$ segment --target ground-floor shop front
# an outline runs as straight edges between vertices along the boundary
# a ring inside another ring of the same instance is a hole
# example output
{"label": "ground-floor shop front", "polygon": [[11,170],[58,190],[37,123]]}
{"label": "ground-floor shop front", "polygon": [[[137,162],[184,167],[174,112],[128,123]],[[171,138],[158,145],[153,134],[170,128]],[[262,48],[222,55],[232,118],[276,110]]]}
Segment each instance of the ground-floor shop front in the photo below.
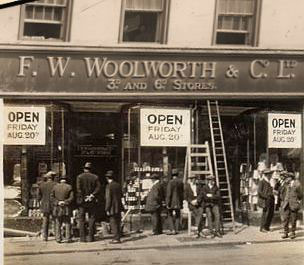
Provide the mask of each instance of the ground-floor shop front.
{"label": "ground-floor shop front", "polygon": [[[11,51],[2,60],[11,60],[9,72],[3,74],[16,75],[16,80],[7,85],[18,97],[4,93],[4,108],[7,116],[6,133],[7,142],[4,146],[4,184],[7,198],[18,202],[24,207],[19,212],[14,210],[15,204],[7,204],[5,210],[8,216],[22,215],[39,217],[38,187],[44,176],[50,170],[55,171],[57,178],[65,174],[75,189],[77,175],[81,173],[86,162],[92,162],[93,172],[99,176],[103,188],[99,198],[101,210],[104,203],[105,171],[112,170],[124,189],[127,207],[137,209],[144,208],[144,198],[149,186],[149,177],[156,172],[164,183],[171,178],[172,169],[177,169],[181,178],[185,181],[187,177],[187,147],[191,144],[209,144],[213,171],[215,171],[214,135],[210,122],[211,115],[208,109],[208,100],[217,101],[218,105],[229,180],[234,210],[256,211],[257,188],[261,166],[291,172],[303,183],[303,99],[298,86],[303,77],[287,63],[297,60],[297,54],[278,55],[259,52],[249,54],[237,53],[231,56],[222,52],[188,53],[175,51],[168,54],[141,51],[139,55],[131,51],[112,53],[100,51],[97,58],[96,51],[53,51],[49,54],[37,51],[30,55],[21,50]],[[101,220],[105,217],[102,209],[99,216]],[[21,94],[22,87],[30,93]]]}

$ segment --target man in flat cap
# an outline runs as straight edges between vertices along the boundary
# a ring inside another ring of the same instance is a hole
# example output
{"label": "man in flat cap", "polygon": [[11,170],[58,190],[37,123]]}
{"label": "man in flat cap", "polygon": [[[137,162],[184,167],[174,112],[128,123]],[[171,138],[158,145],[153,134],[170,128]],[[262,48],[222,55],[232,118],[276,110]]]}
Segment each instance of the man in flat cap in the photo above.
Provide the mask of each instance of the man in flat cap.
{"label": "man in flat cap", "polygon": [[71,221],[72,211],[71,204],[74,198],[73,190],[71,185],[67,183],[67,179],[66,176],[61,176],[59,179],[59,183],[55,185],[53,189],[51,194],[52,200],[54,205],[53,214],[56,220],[56,229],[55,236],[57,244],[62,242],[62,225],[65,224],[65,239],[67,243],[71,242]]}
{"label": "man in flat cap", "polygon": [[110,170],[106,172],[105,176],[108,182],[107,186],[106,187],[106,205],[105,209],[107,214],[109,217],[110,224],[111,230],[113,234],[113,240],[110,242],[114,244],[118,243],[121,243],[120,239],[121,237],[121,213],[123,209],[122,202],[122,189],[119,183],[114,180],[114,171]]}
{"label": "man in flat cap", "polygon": [[[301,206],[301,201],[303,197],[303,191],[300,182],[296,182],[294,174],[290,173],[285,173],[285,180],[281,187],[280,192],[281,202],[282,200],[281,209],[281,216],[284,230],[283,239],[290,237],[293,240],[296,236],[296,224],[298,212]],[[289,236],[289,223],[291,223],[291,233]]]}
{"label": "man in flat cap", "polygon": [[177,169],[173,169],[171,174],[172,178],[168,183],[166,193],[166,205],[168,209],[168,220],[170,232],[169,231],[168,235],[174,235],[178,234],[180,223],[181,210],[183,207],[184,191],[184,187],[183,183],[178,177],[178,171]]}
{"label": "man in flat cap", "polygon": [[[97,209],[97,194],[99,193],[101,186],[98,176],[92,173],[91,174],[92,165],[90,162],[86,162],[83,170],[84,172],[77,176],[76,182],[77,192],[77,202],[79,206],[79,221],[80,229],[79,227],[80,239],[81,242],[86,242],[86,241],[90,242],[94,241],[95,225]],[[85,219],[87,213],[89,217],[88,226],[88,233],[86,230],[85,223]]]}
{"label": "man in flat cap", "polygon": [[40,201],[40,209],[43,215],[42,230],[43,241],[47,241],[48,239],[50,220],[52,220],[52,216],[53,206],[50,196],[54,186],[57,184],[54,180],[55,175],[56,177],[56,173],[52,171],[48,171],[44,176],[46,180],[40,184],[38,192],[38,198]]}
{"label": "man in flat cap", "polygon": [[146,203],[145,210],[151,214],[152,228],[152,234],[154,235],[158,235],[163,233],[162,228],[161,212],[162,208],[162,203],[164,199],[163,189],[159,180],[159,175],[155,173],[154,172],[151,176],[152,183],[153,181],[152,187],[148,193],[146,200]]}
{"label": "man in flat cap", "polygon": [[260,226],[260,232],[266,233],[270,231],[270,228],[274,212],[274,203],[275,203],[273,187],[272,187],[270,182],[273,172],[272,170],[266,169],[262,172],[262,179],[259,183],[258,190],[258,206],[263,209]]}
{"label": "man in flat cap", "polygon": [[220,191],[215,182],[215,177],[212,175],[207,175],[206,178],[207,184],[202,187],[200,192],[198,195],[197,201],[199,204],[203,203],[205,208],[205,211],[207,216],[208,224],[208,228],[212,238],[216,236],[221,238],[222,236],[220,230],[220,208],[219,210],[220,202]]}

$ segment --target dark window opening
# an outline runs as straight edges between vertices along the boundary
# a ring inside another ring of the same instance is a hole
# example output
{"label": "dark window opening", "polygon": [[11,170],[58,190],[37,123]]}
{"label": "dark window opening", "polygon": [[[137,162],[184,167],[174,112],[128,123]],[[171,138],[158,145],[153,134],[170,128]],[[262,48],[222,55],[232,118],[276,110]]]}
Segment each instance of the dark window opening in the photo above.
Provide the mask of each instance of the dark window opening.
{"label": "dark window opening", "polygon": [[242,33],[228,33],[218,32],[216,38],[216,43],[219,44],[229,44],[242,45],[247,44],[246,41],[246,34]]}
{"label": "dark window opening", "polygon": [[158,14],[154,12],[126,12],[125,15],[124,28],[123,37],[123,41],[138,42],[154,42],[156,41],[156,37],[157,25]]}
{"label": "dark window opening", "polygon": [[56,39],[60,39],[61,25],[54,24],[38,23],[25,23],[24,26],[24,32],[23,36],[27,37],[41,37],[44,39],[48,39],[52,38]]}

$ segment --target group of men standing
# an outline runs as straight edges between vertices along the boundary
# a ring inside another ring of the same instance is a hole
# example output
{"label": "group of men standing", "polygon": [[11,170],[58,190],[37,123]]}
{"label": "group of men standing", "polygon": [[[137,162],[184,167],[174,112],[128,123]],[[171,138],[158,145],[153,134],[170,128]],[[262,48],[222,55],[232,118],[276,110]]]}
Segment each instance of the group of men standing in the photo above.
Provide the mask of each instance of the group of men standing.
{"label": "group of men standing", "polygon": [[[43,216],[42,232],[44,241],[48,241],[48,234],[50,219],[51,215],[55,220],[55,237],[57,242],[61,244],[63,234],[65,234],[65,242],[71,242],[71,229],[72,203],[75,197],[78,209],[80,242],[90,242],[94,241],[94,237],[96,230],[95,225],[97,213],[100,209],[98,207],[98,197],[101,187],[99,177],[91,172],[92,166],[91,162],[86,162],[83,169],[83,173],[77,176],[76,181],[76,194],[74,194],[72,187],[67,181],[65,176],[60,177],[59,183],[53,181],[56,173],[50,171],[46,175],[47,180],[41,183],[39,190],[41,205],[41,209]],[[105,198],[106,203],[105,210],[109,218],[111,230],[114,236],[111,243],[120,243],[121,231],[120,227],[122,206],[122,193],[120,184],[115,181],[113,171],[109,170],[105,175],[108,183],[106,187]]]}
{"label": "group of men standing", "polygon": [[[301,206],[301,201],[303,197],[303,193],[301,185],[299,181],[295,179],[295,174],[284,171],[280,172],[280,180],[274,188],[271,184],[271,180],[274,170],[265,169],[263,172],[263,179],[259,182],[258,191],[258,205],[262,210],[262,214],[260,227],[260,231],[264,233],[271,232],[270,228],[272,220],[274,213],[275,198],[274,197],[275,194],[279,196],[281,202],[280,205],[280,211],[282,224],[284,231],[282,238],[284,239],[289,237],[293,240],[296,236],[296,225],[298,212]],[[291,223],[291,232],[289,235],[289,223]]]}
{"label": "group of men standing", "polygon": [[212,237],[222,237],[220,230],[220,192],[215,183],[215,177],[210,175],[206,177],[206,183],[199,185],[195,184],[196,178],[189,178],[189,182],[185,184],[182,181],[178,176],[178,171],[174,169],[172,171],[172,179],[168,182],[166,187],[161,183],[157,174],[152,174],[153,185],[147,196],[146,205],[145,210],[151,213],[152,229],[152,235],[163,234],[163,228],[161,214],[164,209],[166,210],[169,229],[168,235],[174,235],[178,234],[181,221],[181,209],[183,209],[183,202],[185,199],[188,203],[189,210],[194,213],[198,227],[197,237],[205,236],[202,232],[204,226],[205,220],[204,216],[207,216],[209,230]]}

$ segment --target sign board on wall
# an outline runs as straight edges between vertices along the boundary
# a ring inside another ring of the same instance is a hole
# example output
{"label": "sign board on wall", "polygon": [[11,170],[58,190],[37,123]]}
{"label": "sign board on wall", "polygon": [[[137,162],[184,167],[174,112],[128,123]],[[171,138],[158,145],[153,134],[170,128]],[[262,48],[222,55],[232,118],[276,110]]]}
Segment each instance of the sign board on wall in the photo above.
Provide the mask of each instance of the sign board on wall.
{"label": "sign board on wall", "polygon": [[8,106],[4,106],[4,144],[9,145],[45,145],[46,125],[46,111],[44,107],[26,107]]}
{"label": "sign board on wall", "polygon": [[155,108],[141,108],[140,113],[140,140],[141,146],[175,146],[184,147],[190,144],[191,140],[191,115],[190,110],[186,109]]}
{"label": "sign board on wall", "polygon": [[302,146],[301,139],[302,135],[301,128],[301,114],[269,113],[268,116],[268,148],[301,148]]}

